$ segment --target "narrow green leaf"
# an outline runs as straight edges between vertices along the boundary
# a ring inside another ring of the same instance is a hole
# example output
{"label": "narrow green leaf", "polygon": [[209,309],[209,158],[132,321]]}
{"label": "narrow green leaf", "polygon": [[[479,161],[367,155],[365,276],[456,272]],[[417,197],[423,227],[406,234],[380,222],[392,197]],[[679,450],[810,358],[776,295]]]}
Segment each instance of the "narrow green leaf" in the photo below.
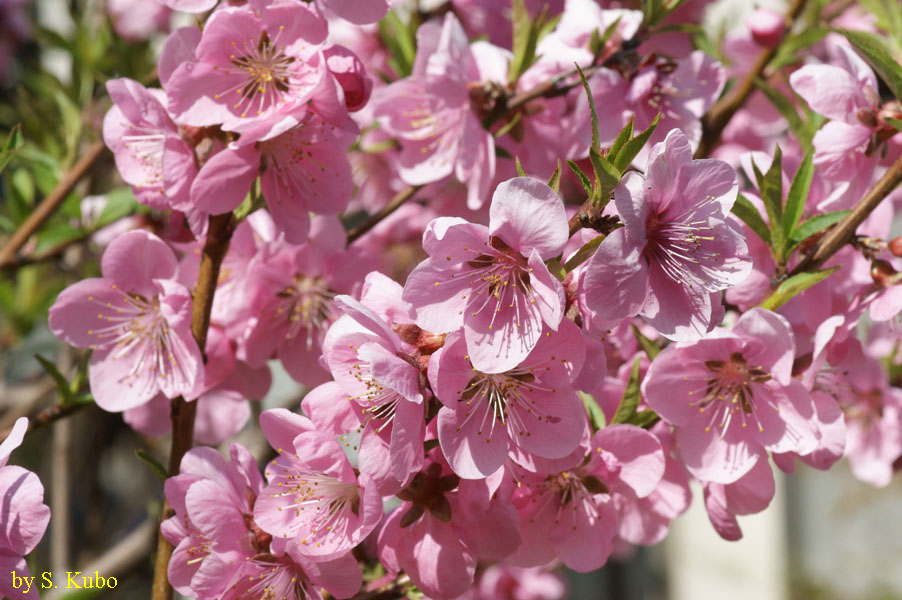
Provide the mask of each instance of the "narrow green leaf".
{"label": "narrow green leaf", "polygon": [[767,212],[770,225],[771,235],[775,256],[782,257],[785,246],[785,241],[783,219],[782,158],[781,148],[777,145],[771,166],[761,179],[759,190]]}
{"label": "narrow green leaf", "polygon": [[791,131],[798,137],[802,146],[806,148],[810,148],[812,135],[790,99],[775,88],[771,86],[761,78],[756,78],[755,83],[756,85],[768,99],[788,123]]}
{"label": "narrow green leaf", "polygon": [[638,135],[626,142],[614,161],[615,166],[621,174],[627,169],[638,154],[646,144],[658,125],[661,116],[659,112],[647,128]]}
{"label": "narrow green leaf", "polygon": [[536,50],[540,36],[545,30],[544,24],[546,20],[547,8],[543,8],[541,13],[535,19],[531,18],[525,4],[524,0],[512,0],[512,49],[513,57],[509,71],[508,84],[515,84],[519,78],[537,59]]}
{"label": "narrow green leaf", "polygon": [[631,325],[633,333],[639,344],[650,360],[654,360],[661,351],[661,350],[652,340],[647,337],[634,325]]}
{"label": "narrow green leaf", "polygon": [[521,120],[523,112],[517,112],[514,116],[494,133],[493,132],[493,137],[498,138],[502,137],[516,127]]}
{"label": "narrow green leaf", "polygon": [[602,235],[598,235],[590,240],[579,249],[564,265],[564,269],[568,274],[576,268],[590,258],[595,252],[606,236]]}
{"label": "narrow green leaf", "polygon": [[589,418],[590,424],[595,431],[604,428],[606,424],[606,420],[603,412],[593,396],[580,391],[577,392],[582,400]]}
{"label": "narrow green leaf", "polygon": [[9,162],[22,146],[24,142],[21,132],[21,124],[16,124],[10,131],[5,144],[0,152],[0,172],[1,174]]}
{"label": "narrow green leaf", "polygon": [[115,189],[107,193],[107,202],[104,206],[94,226],[95,228],[104,227],[134,213],[138,209],[139,205],[135,199],[131,188],[124,187]]}
{"label": "narrow green leaf", "polygon": [[566,162],[569,167],[579,179],[589,198],[592,196],[592,184],[588,177],[576,163],[571,160],[567,160]]}
{"label": "narrow green leaf", "polygon": [[567,273],[560,261],[557,257],[554,257],[545,261],[546,266],[549,272],[556,277],[559,281],[563,281],[566,277]]}
{"label": "narrow green leaf", "polygon": [[790,240],[794,247],[809,237],[830,227],[842,220],[845,216],[849,214],[850,210],[842,210],[814,216],[804,222],[795,229]]}
{"label": "narrow green leaf", "polygon": [[775,311],[781,307],[787,302],[805,290],[822,281],[837,271],[841,267],[837,266],[829,269],[812,272],[805,272],[799,273],[783,281],[778,287],[761,305],[764,308]]}
{"label": "narrow green leaf", "polygon": [[638,411],[633,414],[627,422],[627,424],[633,425],[645,429],[649,429],[660,421],[660,416],[651,409],[647,409],[642,411]]}
{"label": "narrow green leaf", "polygon": [[618,154],[626,143],[632,138],[634,131],[634,118],[631,116],[628,123],[621,131],[606,154],[608,160],[616,163],[617,157]]}
{"label": "narrow green leaf", "polygon": [[561,164],[558,158],[556,169],[552,174],[548,182],[548,185],[554,192],[559,194],[560,190],[561,172],[562,174]]}
{"label": "narrow green leaf", "polygon": [[885,117],[884,120],[899,131],[902,131],[902,120],[897,119],[893,118]]}
{"label": "narrow green leaf", "polygon": [[160,462],[143,449],[136,449],[135,452],[137,458],[149,466],[151,470],[161,481],[165,481],[168,477],[167,471]]}
{"label": "narrow green leaf", "polygon": [[593,191],[593,203],[600,208],[604,207],[608,202],[620,179],[620,171],[605,158],[593,148],[590,151],[590,159],[592,163],[596,179]]}
{"label": "narrow green leaf", "polygon": [[33,355],[48,375],[53,379],[55,383],[60,396],[61,402],[65,404],[72,398],[71,386],[65,376],[60,372],[55,364],[51,361],[39,354]]}
{"label": "narrow green leaf", "polygon": [[902,100],[902,67],[899,63],[899,58],[893,54],[892,49],[882,37],[870,32],[839,29],[839,32],[843,34],[883,81],[898,100]]}
{"label": "narrow green leaf", "polygon": [[776,72],[788,65],[799,61],[801,57],[799,55],[800,51],[804,50],[823,39],[829,32],[829,30],[821,27],[809,27],[797,33],[790,34],[782,41],[776,54],[770,65],[770,69]]}
{"label": "narrow green leaf", "polygon": [[590,110],[592,130],[592,149],[600,149],[599,122],[595,102],[590,87],[582,70],[578,64],[575,64],[577,71],[580,76],[582,84],[586,93]]}
{"label": "narrow green leaf", "polygon": [[740,219],[770,247],[771,245],[771,238],[769,228],[754,205],[745,197],[740,193],[732,209],[732,213]]}
{"label": "narrow green leaf", "polygon": [[803,212],[814,174],[813,159],[813,150],[809,150],[799,167],[791,183],[787,198],[784,217],[784,237],[790,240]]}
{"label": "narrow green leaf", "polygon": [[627,423],[636,411],[641,398],[640,389],[640,365],[641,359],[637,357],[633,364],[621,402],[614,416],[611,420],[611,424]]}
{"label": "narrow green leaf", "polygon": [[518,176],[523,177],[527,177],[527,175],[520,161],[519,157],[515,157],[515,164],[518,175]]}

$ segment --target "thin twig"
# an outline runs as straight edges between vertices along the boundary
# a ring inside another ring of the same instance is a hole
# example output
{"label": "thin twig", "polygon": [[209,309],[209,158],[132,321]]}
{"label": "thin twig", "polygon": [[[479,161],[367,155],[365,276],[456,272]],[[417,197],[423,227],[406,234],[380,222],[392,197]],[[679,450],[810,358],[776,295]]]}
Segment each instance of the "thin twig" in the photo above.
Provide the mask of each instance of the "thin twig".
{"label": "thin twig", "polygon": [[[194,291],[191,329],[206,362],[205,349],[213,302],[222,262],[228,250],[235,224],[232,213],[210,216],[207,238],[203,248],[197,282]],[[187,402],[180,396],[172,400],[172,442],[169,463],[169,476],[178,475],[182,458],[192,446],[197,402]],[[168,566],[174,547],[159,532],[152,595],[153,600],[170,600],[174,595],[168,580]],[[164,504],[162,519],[166,519],[174,514],[167,500]]]}
{"label": "thin twig", "polygon": [[876,208],[902,181],[902,156],[884,173],[880,179],[848,214],[821,239],[814,251],[808,254],[792,271],[790,275],[819,268],[823,264],[850,240],[857,228]]}
{"label": "thin twig", "polygon": [[105,151],[105,146],[103,140],[97,140],[89,146],[87,150],[51,192],[44,199],[7,241],[0,251],[0,267],[15,262],[17,253],[43,224],[59,207],[68,195],[82,178],[88,173]]}
{"label": "thin twig", "polygon": [[[719,142],[722,132],[734,115],[745,103],[756,87],[755,81],[764,75],[766,69],[776,55],[780,44],[771,47],[764,49],[759,55],[751,69],[742,80],[737,83],[726,96],[717,101],[711,109],[702,119],[703,129],[702,139],[695,153],[695,158],[706,157]],[[785,30],[783,39],[791,32],[795,22],[805,7],[806,0],[794,0],[784,18]]]}
{"label": "thin twig", "polygon": [[397,194],[389,203],[376,213],[369,217],[365,222],[351,230],[348,234],[348,244],[350,245],[369,231],[383,220],[393,213],[405,203],[414,197],[414,195],[425,186],[419,185],[409,186]]}

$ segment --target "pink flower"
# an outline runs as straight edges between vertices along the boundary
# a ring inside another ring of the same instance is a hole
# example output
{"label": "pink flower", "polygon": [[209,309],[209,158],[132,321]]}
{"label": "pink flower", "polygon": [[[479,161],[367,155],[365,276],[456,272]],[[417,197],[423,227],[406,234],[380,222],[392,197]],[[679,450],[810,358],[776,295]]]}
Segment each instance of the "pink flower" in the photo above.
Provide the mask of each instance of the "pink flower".
{"label": "pink flower", "polygon": [[339,558],[361,542],[379,523],[383,514],[381,497],[369,476],[364,473],[356,475],[341,447],[332,436],[315,430],[313,423],[303,417],[283,411],[268,411],[261,416],[261,426],[269,441],[280,455],[266,467],[267,485],[254,507],[254,519],[263,530],[273,535],[280,543],[273,548],[279,549],[284,540],[295,540],[299,553],[319,561]]}
{"label": "pink flower", "polygon": [[739,226],[726,219],[736,198],[737,187],[734,169],[718,160],[693,160],[689,142],[679,130],[671,130],[665,141],[652,149],[646,178],[634,172],[628,173],[615,190],[614,199],[624,227],[615,231],[599,246],[586,271],[583,290],[587,306],[606,321],[640,314],[663,336],[678,341],[698,339],[717,325],[721,318],[720,291],[744,281],[751,269],[746,242]]}
{"label": "pink flower", "polygon": [[634,499],[646,497],[655,489],[664,473],[665,461],[660,442],[651,433],[630,425],[613,425],[598,431],[593,437],[587,454],[574,453],[571,467],[551,474],[525,472],[520,477],[512,500],[520,515],[523,543],[511,559],[512,563],[524,566],[541,566],[557,557],[568,567],[580,572],[587,572],[601,567],[610,556],[618,529],[618,516],[612,496],[625,495]]}
{"label": "pink flower", "polygon": [[743,538],[736,516],[754,514],[764,511],[769,505],[775,493],[775,486],[773,473],[766,460],[760,460],[747,473],[731,484],[704,483],[704,496],[705,506],[712,524],[719,535],[726,540],[735,541]]}
{"label": "pink flower", "polygon": [[333,45],[324,51],[327,69],[338,82],[341,88],[348,112],[355,112],[361,110],[369,100],[373,85],[372,79],[367,75],[365,67],[357,55],[347,48],[340,45]]}
{"label": "pink flower", "polygon": [[17,419],[10,434],[0,445],[0,497],[4,498],[0,512],[0,568],[5,575],[0,580],[0,595],[13,600],[28,600],[39,598],[39,593],[35,591],[38,586],[32,585],[26,594],[24,588],[13,589],[13,570],[17,577],[31,577],[24,555],[31,553],[43,537],[50,518],[50,508],[43,503],[43,487],[37,475],[18,466],[6,465],[11,452],[21,444],[28,427],[28,418],[22,417]]}
{"label": "pink flower", "polygon": [[447,14],[441,26],[431,21],[421,26],[417,33],[418,51],[412,75],[377,91],[374,100],[374,112],[384,130],[400,139],[402,149],[399,159],[400,176],[408,184],[421,185],[438,181],[452,174],[468,186],[468,205],[475,210],[482,205],[494,176],[495,164],[495,151],[492,134],[482,128],[479,117],[472,111],[468,83],[483,80],[477,59],[468,45],[466,35],[453,14]]}
{"label": "pink flower", "polygon": [[325,332],[338,315],[332,300],[338,293],[349,293],[368,270],[368,262],[358,252],[344,250],[345,234],[341,224],[334,218],[319,217],[313,220],[309,240],[300,246],[295,246],[278,239],[262,246],[250,263],[240,284],[246,313],[245,328],[239,342],[238,357],[253,367],[260,367],[273,355],[279,358],[291,376],[309,386],[326,381],[327,373],[319,364],[320,350]]}
{"label": "pink flower", "polygon": [[105,116],[103,126],[103,139],[113,153],[117,168],[122,178],[132,186],[137,200],[155,209],[164,210],[173,208],[183,210],[190,206],[189,190],[197,170],[193,149],[183,140],[177,127],[165,109],[166,95],[162,90],[148,90],[136,81],[122,78],[107,81],[107,89],[114,104]]}
{"label": "pink flower", "polygon": [[107,4],[106,9],[113,23],[114,28],[117,34],[127,41],[145,40],[158,33],[168,31],[173,11],[164,5],[154,1],[138,0],[110,0]]}
{"label": "pink flower", "polygon": [[567,585],[558,573],[542,568],[523,568],[502,564],[490,565],[479,577],[473,590],[465,597],[472,600],[562,600],[566,597]]}
{"label": "pink flower", "polygon": [[218,0],[155,0],[175,10],[191,13],[198,13],[205,12],[211,9],[217,4]]}
{"label": "pink flower", "polygon": [[378,22],[385,16],[389,8],[389,0],[367,0],[365,3],[358,0],[319,0],[320,3],[340,17],[356,25],[363,25]]}
{"label": "pink flower", "polygon": [[544,324],[555,332],[563,316],[563,290],[559,281],[550,274],[543,261],[560,253],[567,239],[568,229],[566,215],[560,198],[545,184],[534,179],[519,177],[500,184],[492,199],[489,227],[468,223],[462,219],[446,217],[432,221],[424,234],[423,247],[430,256],[411,273],[405,286],[404,297],[416,310],[416,323],[425,330],[437,333],[454,331],[463,327],[467,350],[474,367],[486,373],[500,373],[514,368],[532,351],[542,334]]}
{"label": "pink flower", "polygon": [[297,244],[303,243],[308,235],[310,224],[309,212],[332,215],[340,213],[346,208],[353,189],[351,166],[345,154],[356,134],[356,130],[339,128],[327,122],[312,111],[299,118],[300,124],[277,136],[254,144],[252,134],[211,157],[200,170],[191,188],[191,197],[195,209],[212,214],[220,214],[234,210],[241,204],[261,170],[261,191],[278,230],[284,231],[288,241]]}
{"label": "pink flower", "polygon": [[584,346],[579,329],[568,320],[563,320],[558,332],[546,331],[531,353],[515,368],[498,374],[480,372],[470,362],[462,336],[458,333],[449,335],[444,346],[432,356],[429,366],[429,379],[434,393],[443,405],[438,414],[438,436],[442,450],[453,470],[462,478],[477,479],[491,475],[505,463],[511,445],[543,458],[562,458],[573,452],[581,441],[586,422],[583,405],[572,387],[573,379],[583,366]]}
{"label": "pink flower", "polygon": [[731,331],[719,330],[694,343],[679,343],[668,347],[652,362],[642,387],[646,401],[662,418],[676,427],[676,440],[682,459],[692,475],[704,481],[725,484],[733,483],[750,471],[759,460],[766,460],[766,451],[806,454],[818,447],[813,401],[803,385],[791,376],[795,348],[791,329],[784,318],[765,309],[753,308],[741,316]]}
{"label": "pink flower", "polygon": [[98,405],[108,411],[117,412],[142,405],[160,392],[169,398],[190,394],[204,371],[201,355],[190,329],[192,302],[190,292],[176,280],[177,262],[172,250],[159,238],[143,231],[132,231],[116,239],[103,254],[101,266],[103,277],[82,280],[63,291],[50,309],[49,326],[54,335],[74,346],[93,349],[89,373],[92,392]]}
{"label": "pink flower", "polygon": [[286,556],[278,556],[265,554],[249,557],[238,568],[219,600],[273,599],[286,600],[320,600],[324,598],[321,589],[325,588],[334,597],[340,599],[350,598],[360,590],[362,575],[355,559],[349,554],[334,560],[321,562],[315,562],[293,553]]}
{"label": "pink flower", "polygon": [[255,139],[263,139],[287,129],[301,118],[307,109],[307,104],[322,81],[325,73],[325,64],[319,49],[326,36],[326,22],[312,9],[302,2],[278,2],[256,10],[248,6],[229,6],[215,12],[205,25],[202,37],[196,48],[196,61],[186,62],[173,72],[165,84],[170,101],[169,107],[178,122],[197,127],[220,125],[226,130],[241,132],[253,125]]}

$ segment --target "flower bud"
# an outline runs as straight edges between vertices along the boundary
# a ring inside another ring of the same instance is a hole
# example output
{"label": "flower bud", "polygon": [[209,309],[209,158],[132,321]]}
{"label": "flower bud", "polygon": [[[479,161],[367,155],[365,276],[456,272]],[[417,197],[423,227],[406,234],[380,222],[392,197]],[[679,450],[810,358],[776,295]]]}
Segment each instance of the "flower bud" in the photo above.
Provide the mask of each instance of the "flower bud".
{"label": "flower bud", "polygon": [[359,111],[366,105],[371,93],[373,82],[367,74],[364,66],[360,60],[351,50],[339,45],[334,45],[324,51],[324,55],[326,58],[327,68],[336,79],[344,92],[345,102],[349,112]]}
{"label": "flower bud", "polygon": [[758,44],[765,47],[775,47],[779,44],[785,29],[784,21],[782,15],[774,11],[766,9],[758,9],[751,13],[747,18],[746,23],[750,30],[753,40]]}
{"label": "flower bud", "polygon": [[888,248],[893,255],[897,257],[902,257],[902,236],[894,238],[888,243]]}
{"label": "flower bud", "polygon": [[891,278],[896,275],[896,271],[889,262],[880,259],[876,259],[872,262],[871,271],[871,276],[875,284],[882,287],[887,287],[892,283]]}

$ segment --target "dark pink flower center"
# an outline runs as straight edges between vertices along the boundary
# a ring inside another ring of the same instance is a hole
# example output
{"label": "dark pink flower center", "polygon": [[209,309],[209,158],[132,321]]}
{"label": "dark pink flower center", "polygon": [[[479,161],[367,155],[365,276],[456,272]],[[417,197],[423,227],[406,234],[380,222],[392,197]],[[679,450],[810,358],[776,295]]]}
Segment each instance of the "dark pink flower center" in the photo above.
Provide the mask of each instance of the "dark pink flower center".
{"label": "dark pink flower center", "polygon": [[698,406],[701,413],[708,412],[711,418],[704,431],[710,431],[714,425],[721,430],[721,435],[727,429],[734,418],[739,420],[741,427],[746,428],[749,422],[753,422],[757,427],[759,432],[764,429],[756,413],[761,402],[771,404],[763,395],[754,396],[755,386],[762,385],[771,380],[771,375],[760,366],[750,367],[741,353],[733,352],[728,360],[709,360],[704,363],[710,374],[702,380],[703,388],[689,392],[690,396],[702,398],[691,401],[689,406]]}
{"label": "dark pink flower center", "polygon": [[314,342],[320,334],[324,332],[335,319],[335,310],[332,299],[337,294],[330,289],[321,278],[296,274],[292,279],[292,283],[276,294],[278,301],[275,312],[275,322],[287,324],[286,339],[293,339],[302,333],[306,334],[307,350],[312,349]]}
{"label": "dark pink flower center", "polygon": [[[292,63],[296,60],[285,53],[285,46],[278,46],[278,40],[285,26],[281,26],[274,39],[270,40],[267,32],[263,31],[257,43],[242,41],[240,47],[235,41],[231,43],[233,51],[228,60],[244,75],[243,81],[230,90],[235,92],[238,96],[233,105],[234,110],[242,110],[241,117],[246,117],[249,110],[259,115],[265,110],[281,102],[282,98],[291,89]],[[225,74],[233,73],[226,69]],[[219,98],[221,94],[216,94],[215,98]]]}
{"label": "dark pink flower center", "polygon": [[[710,224],[708,217],[710,213],[709,204],[715,201],[714,196],[708,196],[704,202],[685,209],[680,212],[666,210],[662,213],[649,215],[646,221],[646,244],[644,255],[649,264],[657,265],[669,278],[680,284],[687,284],[696,288],[708,288],[714,283],[720,290],[729,287],[729,282],[725,281],[718,266],[722,258],[720,253],[709,249],[708,244],[714,241],[715,228]],[[703,211],[707,216],[700,216]]]}
{"label": "dark pink flower center", "polygon": [[[525,312],[531,310],[530,305],[535,303],[535,296],[531,284],[531,276],[532,268],[528,267],[526,258],[512,249],[501,239],[494,236],[479,249],[474,249],[464,246],[464,250],[473,254],[474,258],[464,263],[470,268],[459,275],[468,277],[472,291],[468,306],[473,317],[486,309],[498,314],[504,309],[513,309],[518,317]],[[489,328],[494,327],[494,314]],[[518,328],[522,324],[517,322]]]}

